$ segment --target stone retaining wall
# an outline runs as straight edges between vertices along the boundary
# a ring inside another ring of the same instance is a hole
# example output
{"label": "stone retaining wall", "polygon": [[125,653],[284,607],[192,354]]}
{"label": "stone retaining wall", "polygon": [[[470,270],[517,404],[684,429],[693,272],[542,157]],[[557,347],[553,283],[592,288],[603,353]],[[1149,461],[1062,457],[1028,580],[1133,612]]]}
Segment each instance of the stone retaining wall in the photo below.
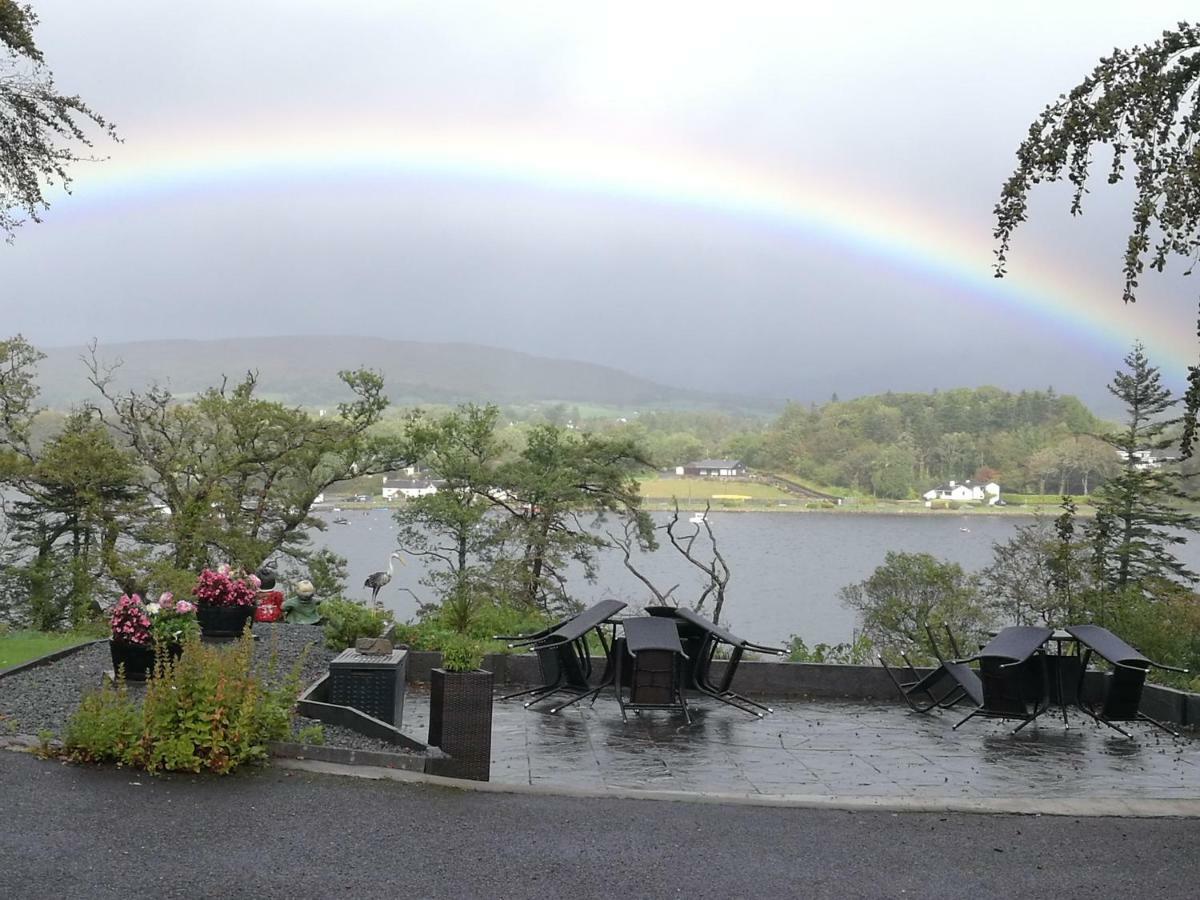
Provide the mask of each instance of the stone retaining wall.
{"label": "stone retaining wall", "polygon": [[[733,685],[734,690],[749,696],[784,698],[814,697],[899,702],[896,689],[883,667],[824,664],[744,661],[740,664]],[[1151,717],[1181,726],[1200,727],[1200,695],[1155,685],[1146,685],[1141,710]],[[540,682],[537,660],[533,654],[491,654],[485,657],[484,667],[495,674],[495,684],[532,685]],[[407,676],[409,683],[428,683],[430,670],[441,664],[440,652],[410,651]],[[1085,683],[1085,694],[1096,697],[1104,675],[1098,672],[1090,672]],[[599,680],[606,666],[603,658],[593,658],[594,680]],[[722,674],[725,663],[716,660],[713,672]]]}

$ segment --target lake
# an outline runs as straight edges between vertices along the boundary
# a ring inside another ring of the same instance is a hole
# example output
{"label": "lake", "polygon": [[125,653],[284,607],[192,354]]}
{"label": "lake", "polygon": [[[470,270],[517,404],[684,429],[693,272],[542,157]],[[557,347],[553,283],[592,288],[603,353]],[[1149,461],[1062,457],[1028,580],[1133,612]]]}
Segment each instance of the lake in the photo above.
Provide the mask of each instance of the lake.
{"label": "lake", "polygon": [[[810,646],[818,642],[835,643],[853,639],[855,616],[836,597],[840,588],[868,577],[889,551],[926,552],[975,572],[991,563],[993,543],[1008,539],[1028,517],[998,516],[736,513],[719,511],[708,514],[715,536],[732,572],[722,622],[752,641],[782,645],[792,633],[801,635]],[[395,549],[395,530],[389,509],[338,512],[350,524],[329,526],[325,534],[314,534],[314,541],[347,558],[351,596],[369,596],[369,590],[359,588],[368,574],[386,568],[388,554]],[[619,551],[602,554],[596,583],[587,583],[575,569],[567,582],[572,594],[587,603],[612,597],[639,606],[651,599],[645,587],[624,568]],[[673,596],[683,603],[697,597],[704,582],[699,573],[669,546],[636,558],[635,564],[662,590],[680,584]],[[417,560],[396,567],[393,580],[381,591],[380,598],[403,621],[415,615],[416,601],[409,590],[428,601],[429,593],[418,583],[423,569]],[[1200,569],[1200,544],[1194,541],[1179,548],[1178,556],[1193,569]],[[669,516],[657,513],[655,520],[664,523]],[[336,514],[324,512],[327,522]]]}

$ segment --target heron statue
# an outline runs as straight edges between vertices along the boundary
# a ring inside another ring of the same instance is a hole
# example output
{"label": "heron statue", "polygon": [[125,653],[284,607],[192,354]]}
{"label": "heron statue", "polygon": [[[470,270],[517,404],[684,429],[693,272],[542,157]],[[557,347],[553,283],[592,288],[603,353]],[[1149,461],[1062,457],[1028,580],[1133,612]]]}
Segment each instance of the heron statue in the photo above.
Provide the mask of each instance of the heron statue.
{"label": "heron statue", "polygon": [[377,606],[377,596],[380,590],[391,581],[394,571],[394,561],[398,559],[403,566],[403,558],[398,551],[389,555],[387,572],[381,571],[370,574],[364,581],[364,586],[372,589],[371,603]]}

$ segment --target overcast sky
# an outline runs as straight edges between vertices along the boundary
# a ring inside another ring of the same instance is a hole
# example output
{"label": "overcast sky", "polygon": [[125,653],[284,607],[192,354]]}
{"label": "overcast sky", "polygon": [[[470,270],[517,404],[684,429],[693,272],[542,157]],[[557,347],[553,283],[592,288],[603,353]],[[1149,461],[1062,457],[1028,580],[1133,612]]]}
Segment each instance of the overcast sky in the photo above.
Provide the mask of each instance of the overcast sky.
{"label": "overcast sky", "polygon": [[[1078,306],[1055,318],[987,282],[992,208],[1021,136],[1042,105],[1077,82],[1111,47],[1143,42],[1196,11],[1194,2],[855,3],[426,3],[286,0],[38,1],[38,39],[62,89],[78,93],[117,125],[124,143],[99,148],[109,161],[78,168],[74,193],[0,251],[4,329],[50,345],[171,337],[327,333],[481,343],[606,363],[671,383],[810,400],[866,392],[994,383],[1011,388],[1053,386],[1097,400],[1132,337],[1143,336],[1173,382],[1183,378],[1180,334],[1191,334],[1193,295],[1179,277],[1151,277],[1137,309],[1120,309],[1119,256],[1127,214],[1121,193],[1098,186],[1083,221],[1071,221],[1060,191],[1039,194],[1029,232],[1019,234],[1013,271],[1053,308],[1057,292],[1088,297],[1099,320],[1118,321],[1119,336],[1096,330]],[[815,196],[841,218],[773,218],[719,199],[759,175],[802,208]],[[471,166],[387,165],[387,153],[413,139],[467,153]],[[646,183],[675,171],[712,181],[713,203],[647,196]],[[859,238],[916,233],[921,251],[911,255]],[[638,191],[590,176],[607,168],[636,175]]]}

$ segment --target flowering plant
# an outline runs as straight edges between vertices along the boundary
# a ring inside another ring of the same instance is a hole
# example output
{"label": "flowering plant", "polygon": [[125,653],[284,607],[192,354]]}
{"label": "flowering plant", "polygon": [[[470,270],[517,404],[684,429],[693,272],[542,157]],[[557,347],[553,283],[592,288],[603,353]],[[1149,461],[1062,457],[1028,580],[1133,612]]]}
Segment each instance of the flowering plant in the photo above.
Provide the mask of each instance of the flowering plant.
{"label": "flowering plant", "polygon": [[185,600],[176,601],[170,592],[164,592],[157,601],[146,603],[138,594],[122,595],[112,613],[111,627],[113,639],[125,643],[146,646],[156,643],[179,644],[198,633],[199,627],[195,615],[195,604]]}
{"label": "flowering plant", "polygon": [[251,574],[240,578],[234,577],[229,567],[222,565],[216,571],[204,568],[191,592],[199,604],[217,607],[253,606],[261,580]]}

